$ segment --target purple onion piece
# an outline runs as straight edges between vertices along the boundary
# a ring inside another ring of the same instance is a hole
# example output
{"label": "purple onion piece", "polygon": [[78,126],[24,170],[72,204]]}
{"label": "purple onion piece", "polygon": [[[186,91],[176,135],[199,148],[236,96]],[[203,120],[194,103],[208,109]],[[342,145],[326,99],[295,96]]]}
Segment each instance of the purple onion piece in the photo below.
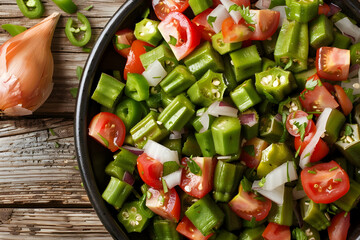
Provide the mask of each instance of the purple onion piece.
{"label": "purple onion piece", "polygon": [[248,113],[244,114],[241,114],[239,117],[240,121],[242,125],[248,125],[250,127],[254,126],[257,122],[255,113]]}
{"label": "purple onion piece", "polygon": [[349,74],[348,78],[352,78],[358,75],[358,73],[360,66],[359,64],[355,64],[351,66],[349,70]]}
{"label": "purple onion piece", "polygon": [[330,11],[328,15],[328,17],[333,15],[342,10],[341,9],[339,6],[338,6],[332,3],[328,6],[330,7]]}
{"label": "purple onion piece", "polygon": [[274,118],[279,122],[283,123],[282,122],[282,115],[278,114],[276,114]]}
{"label": "purple onion piece", "polygon": [[135,180],[135,179],[129,172],[125,171],[124,175],[122,180],[132,186],[134,184]]}
{"label": "purple onion piece", "polygon": [[144,150],[133,147],[131,146],[125,145],[121,147],[129,151],[134,154],[139,156],[140,155],[144,152]]}

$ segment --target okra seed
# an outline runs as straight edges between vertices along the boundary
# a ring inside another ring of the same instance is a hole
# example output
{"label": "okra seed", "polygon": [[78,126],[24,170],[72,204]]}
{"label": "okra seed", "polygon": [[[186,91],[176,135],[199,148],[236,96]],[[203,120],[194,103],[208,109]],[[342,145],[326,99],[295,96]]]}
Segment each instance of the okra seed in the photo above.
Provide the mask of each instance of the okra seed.
{"label": "okra seed", "polygon": [[142,32],[139,33],[140,36],[144,36],[145,34]]}
{"label": "okra seed", "polygon": [[152,26],[152,22],[148,21],[145,25],[145,27],[148,27]]}
{"label": "okra seed", "polygon": [[212,80],[212,84],[215,86],[219,86],[221,82],[220,81],[220,80],[216,78]]}
{"label": "okra seed", "polygon": [[313,237],[312,237],[308,240],[317,240]]}
{"label": "okra seed", "polygon": [[311,236],[312,234],[311,229],[309,228],[305,230],[306,237],[307,236]]}
{"label": "okra seed", "polygon": [[318,188],[320,186],[318,184],[314,184],[314,188]]}
{"label": "okra seed", "polygon": [[158,110],[160,113],[163,112],[164,109],[162,108],[158,108]]}
{"label": "okra seed", "polygon": [[135,219],[138,221],[141,221],[142,220],[142,216],[139,214],[137,214]]}
{"label": "okra seed", "polygon": [[273,87],[275,87],[279,86],[279,80],[277,79],[273,82],[272,86],[273,84]]}
{"label": "okra seed", "polygon": [[285,77],[286,76],[281,76],[280,79],[280,83],[283,84],[284,84],[286,80]]}
{"label": "okra seed", "polygon": [[127,212],[123,212],[122,215],[122,216],[126,221],[129,217],[129,213]]}
{"label": "okra seed", "polygon": [[234,64],[232,60],[230,61],[231,65],[235,65]]}
{"label": "okra seed", "polygon": [[353,142],[354,140],[351,136],[347,136],[346,139],[349,143]]}
{"label": "okra seed", "polygon": [[133,213],[136,213],[137,211],[136,207],[131,207],[130,211]]}
{"label": "okra seed", "polygon": [[216,89],[212,89],[211,92],[215,94],[215,93],[219,91]]}
{"label": "okra seed", "polygon": [[297,111],[298,110],[298,106],[294,105],[296,106],[294,106],[291,108],[293,111]]}
{"label": "okra seed", "polygon": [[220,92],[216,92],[215,94],[215,98],[220,98],[221,96]]}
{"label": "okra seed", "polygon": [[157,121],[158,126],[159,125],[162,125],[162,122],[161,121]]}

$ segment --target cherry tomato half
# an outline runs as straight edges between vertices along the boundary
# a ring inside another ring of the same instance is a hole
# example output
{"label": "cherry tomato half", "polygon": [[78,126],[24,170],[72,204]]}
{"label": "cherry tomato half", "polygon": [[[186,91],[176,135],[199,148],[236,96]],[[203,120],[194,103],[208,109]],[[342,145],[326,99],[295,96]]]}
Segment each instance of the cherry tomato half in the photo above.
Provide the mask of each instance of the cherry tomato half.
{"label": "cherry tomato half", "polygon": [[329,239],[332,240],[346,240],[347,238],[348,231],[350,226],[350,212],[346,213],[347,212],[343,212],[339,213],[331,219],[331,225],[328,227],[327,231],[328,230]]}
{"label": "cherry tomato half", "polygon": [[[268,147],[269,143],[264,140],[255,137],[255,138],[249,140],[245,142],[243,146],[240,158],[240,161],[246,162],[245,163],[247,167],[256,169],[261,161],[262,151]],[[252,155],[252,151],[244,150],[250,148],[248,147],[253,148],[254,151]]]}
{"label": "cherry tomato half", "polygon": [[[291,135],[295,137],[299,137],[301,134],[298,127],[300,125],[300,126],[305,123],[306,125],[306,127],[304,131],[305,136],[309,133],[312,128],[312,125],[314,125],[314,123],[311,119],[307,119],[308,115],[306,112],[299,110],[289,114],[287,118],[286,125],[287,130]],[[306,124],[305,121],[300,123],[299,121],[303,121],[301,120],[307,120]],[[295,125],[299,124],[298,126]]]}
{"label": "cherry tomato half", "polygon": [[189,5],[188,0],[152,0],[152,5],[156,15],[160,20],[164,20],[169,13],[172,12],[183,12]]}
{"label": "cherry tomato half", "polygon": [[208,15],[212,12],[213,9],[212,8],[208,8],[208,9],[197,15],[192,21],[197,29],[197,31],[201,33],[202,40],[203,39],[211,42],[211,38],[215,33],[211,26],[208,22],[207,19]]}
{"label": "cherry tomato half", "polygon": [[285,240],[289,240],[291,239],[291,235],[290,228],[289,226],[280,225],[272,222],[270,222],[265,229],[262,235],[262,237],[266,240],[280,240],[278,239]]}
{"label": "cherry tomato half", "polygon": [[134,31],[129,29],[123,29],[116,32],[114,37],[113,40],[113,45],[116,51],[117,52],[122,56],[126,58],[128,57],[130,50],[132,44],[135,39]]}
{"label": "cherry tomato half", "polygon": [[163,166],[160,161],[150,157],[145,153],[143,153],[138,157],[137,162],[137,166],[139,174],[142,180],[147,184],[152,187],[159,189],[163,188],[163,186],[161,180],[160,181],[162,174],[163,170]]}
{"label": "cherry tomato half", "polygon": [[335,85],[334,87],[335,91],[335,95],[337,99],[340,104],[342,110],[345,116],[349,115],[351,112],[353,108],[353,105],[351,101],[347,95],[342,87],[338,85]]}
{"label": "cherry tomato half", "polygon": [[250,40],[265,40],[271,37],[276,31],[278,27],[280,18],[280,12],[266,9],[262,10],[250,10],[250,14],[254,14],[253,20],[256,22],[253,26],[255,30],[252,35],[251,34]]}
{"label": "cherry tomato half", "polygon": [[225,43],[229,43],[238,42],[244,41],[249,39],[253,33],[245,23],[243,19],[237,24],[232,18],[233,17],[228,17],[230,18],[225,19],[222,24],[222,32],[223,38]]}
{"label": "cherry tomato half", "polygon": [[192,240],[206,240],[210,238],[214,233],[210,233],[209,235],[205,236],[200,232],[186,216],[184,216],[177,226],[175,230],[189,239]]}
{"label": "cherry tomato half", "polygon": [[341,49],[333,47],[322,47],[317,50],[316,59],[315,63],[319,77],[325,79],[339,81],[346,80],[349,74],[350,60],[350,50],[346,49]]}

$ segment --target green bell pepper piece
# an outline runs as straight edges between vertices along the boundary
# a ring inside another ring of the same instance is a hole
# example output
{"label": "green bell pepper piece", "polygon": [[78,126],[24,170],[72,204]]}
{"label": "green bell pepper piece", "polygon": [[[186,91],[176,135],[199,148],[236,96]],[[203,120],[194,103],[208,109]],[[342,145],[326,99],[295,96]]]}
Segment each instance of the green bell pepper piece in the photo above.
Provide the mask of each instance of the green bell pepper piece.
{"label": "green bell pepper piece", "polygon": [[260,126],[259,130],[260,134],[260,137],[267,141],[267,142],[274,143],[278,142],[281,138],[283,134],[284,130],[284,127],[282,123],[276,119],[274,115],[268,114],[267,114],[260,117]]}
{"label": "green bell pepper piece", "polygon": [[222,155],[229,155],[238,153],[240,148],[241,125],[239,119],[237,118],[225,116],[220,116],[214,120],[211,126],[211,130],[213,137],[215,148],[215,153]]}
{"label": "green bell pepper piece", "polygon": [[292,213],[293,209],[293,205],[292,188],[290,187],[285,187],[284,194],[284,201],[282,205],[279,205],[275,203],[272,204],[272,207],[269,213],[268,217],[268,221],[276,223],[280,225],[291,226],[293,222],[293,215]]}
{"label": "green bell pepper piece", "polygon": [[351,46],[350,47],[350,51],[351,63],[352,65],[356,64],[360,64],[360,42],[355,44]]}
{"label": "green bell pepper piece", "polygon": [[300,201],[301,216],[302,215],[304,221],[313,227],[318,231],[323,230],[330,226],[330,217],[325,215],[329,213],[324,213],[320,210],[320,206],[316,203],[311,200],[304,198]]}
{"label": "green bell pepper piece", "polygon": [[185,142],[184,143],[182,150],[182,154],[189,157],[192,156],[196,157],[197,156],[202,156],[202,152],[200,147],[194,135],[193,134],[189,134],[187,137]]}
{"label": "green bell pepper piece", "polygon": [[287,116],[288,115],[293,112],[300,110],[302,110],[302,106],[301,104],[298,96],[294,97],[289,97],[285,100],[281,102],[280,103],[278,108],[278,112],[281,116],[284,112]]}
{"label": "green bell pepper piece", "polygon": [[334,40],[331,46],[334,47],[342,49],[349,49],[349,47],[351,44],[351,38],[348,37],[338,32],[334,32]]}
{"label": "green bell pepper piece", "polygon": [[188,0],[189,4],[195,16],[196,15],[197,15],[204,11],[213,5],[213,1],[211,0]]}
{"label": "green bell pepper piece", "polygon": [[212,70],[208,70],[203,76],[202,78],[195,83],[188,89],[187,93],[193,103],[202,106],[207,107],[216,101],[222,101],[223,97],[226,87],[225,82],[224,84],[223,74],[213,72]]}
{"label": "green bell pepper piece", "polygon": [[158,218],[154,220],[153,224],[155,237],[154,240],[180,240],[180,235],[176,230],[176,226],[177,226],[175,222],[170,220]]}
{"label": "green bell pepper piece", "polygon": [[358,205],[358,203],[360,200],[360,184],[352,179],[350,179],[350,188],[348,192],[342,197],[334,202],[334,204],[343,210],[347,212],[349,212]]}
{"label": "green bell pepper piece", "polygon": [[221,208],[225,215],[223,225],[225,229],[229,231],[233,231],[240,230],[242,226],[242,219],[234,213],[227,203],[218,203],[219,207]]}
{"label": "green bell pepper piece", "polygon": [[57,6],[65,12],[70,14],[74,14],[77,10],[77,7],[72,0],[52,0]]}
{"label": "green bell pepper piece", "polygon": [[16,0],[16,2],[20,10],[25,17],[32,19],[40,18],[43,14],[45,10],[43,3],[42,4],[41,0]]}
{"label": "green bell pepper piece", "polygon": [[315,68],[311,68],[311,69],[300,72],[294,74],[294,76],[297,86],[298,86],[297,91],[301,92],[302,91],[305,89],[305,86],[308,78],[312,76],[317,73],[317,69]]}
{"label": "green bell pepper piece", "polygon": [[162,44],[157,47],[141,55],[140,56],[140,60],[144,68],[147,69],[148,66],[156,60],[158,60],[162,65],[166,71],[167,72],[169,72],[173,70],[178,64],[178,62],[172,51],[163,44]]}
{"label": "green bell pepper piece", "polygon": [[325,16],[327,15],[321,14],[309,23],[309,29],[310,45],[315,49],[319,48],[323,46],[328,46],[334,41],[333,25],[332,21]]}
{"label": "green bell pepper piece", "polygon": [[111,179],[108,185],[104,191],[102,195],[102,198],[107,202],[112,205],[117,209],[121,208],[123,204],[126,200],[130,194],[133,188],[133,187],[125,182],[118,179],[114,177],[111,177]]}
{"label": "green bell pepper piece", "polygon": [[276,67],[276,63],[273,61],[267,58],[263,57],[262,60],[262,71],[265,71],[270,69]]}
{"label": "green bell pepper piece", "polygon": [[137,101],[141,101],[146,100],[149,98],[149,84],[143,75],[135,73],[128,73],[125,88],[125,95]]}
{"label": "green bell pepper piece", "polygon": [[237,236],[232,233],[227,231],[223,229],[219,231],[216,236],[215,240],[237,240],[238,238]]}
{"label": "green bell pepper piece", "polygon": [[23,26],[10,24],[5,24],[1,25],[1,28],[8,32],[11,36],[15,36],[27,30],[27,28]]}
{"label": "green bell pepper piece", "polygon": [[345,124],[344,130],[342,132],[339,139],[335,144],[336,146],[340,151],[346,158],[350,163],[357,167],[360,167],[360,160],[359,156],[360,148],[360,138],[359,125],[357,124]]}
{"label": "green bell pepper piece", "polygon": [[159,21],[152,20],[145,18],[139,22],[135,25],[134,36],[135,34],[136,39],[141,40],[155,46],[163,39],[161,34],[159,30],[158,29]]}
{"label": "green bell pepper piece", "polygon": [[239,236],[239,240],[263,240],[262,233],[264,232],[265,228],[264,224],[259,226],[255,228],[252,228],[244,229]]}
{"label": "green bell pepper piece", "polygon": [[[82,26],[75,26],[72,18],[69,18],[66,24],[65,29],[65,33],[71,44],[75,46],[82,47],[84,46],[90,41],[92,33],[91,26],[89,21],[84,15],[79,12],[77,14],[77,19],[81,22]],[[81,31],[82,32],[84,33],[80,36]]]}
{"label": "green bell pepper piece", "polygon": [[196,79],[186,67],[182,65],[178,65],[159,83],[161,87],[165,93],[172,97],[175,97],[187,89],[191,86],[196,82]]}
{"label": "green bell pepper piece", "polygon": [[318,15],[318,11],[319,1],[317,0],[286,0],[286,6],[288,6],[287,17],[287,18],[291,20],[295,20],[298,22],[303,23],[307,23]]}
{"label": "green bell pepper piece", "polygon": [[[254,109],[250,109],[240,114],[243,115],[253,115],[255,119],[255,123],[253,122],[249,123],[245,123],[241,122],[242,134],[243,137],[247,140],[249,140],[258,136],[259,132],[259,117],[257,113]],[[241,115],[239,118],[242,119]]]}
{"label": "green bell pepper piece", "polygon": [[241,48],[242,44],[242,42],[229,43],[225,43],[223,39],[223,35],[222,32],[219,32],[211,37],[212,45],[214,49],[222,55],[233,51]]}
{"label": "green bell pepper piece", "polygon": [[221,225],[224,219],[224,214],[222,211],[211,198],[208,194],[206,196],[196,201],[193,205],[188,208],[185,214],[188,218],[201,233],[206,236],[214,231],[214,229],[218,229]]}
{"label": "green bell pepper piece", "polygon": [[118,179],[123,179],[125,172],[125,170],[120,167],[116,165],[114,161],[112,161],[106,166],[105,171],[105,173],[110,176],[114,177]]}
{"label": "green bell pepper piece", "polygon": [[127,132],[129,132],[132,127],[136,125],[141,119],[142,115],[141,104],[138,102],[130,98],[127,98],[123,100],[115,107],[115,109],[114,113],[121,118],[125,126]]}
{"label": "green bell pepper piece", "polygon": [[215,149],[214,142],[212,134],[211,129],[209,129],[201,133],[195,133],[195,137],[199,146],[201,150],[202,156],[207,157],[212,157],[216,154]]}
{"label": "green bell pepper piece", "polygon": [[120,151],[115,155],[114,156],[114,164],[119,167],[127,171],[131,174],[133,174],[134,171],[137,163],[137,158],[139,157],[135,154],[125,149],[120,147]]}
{"label": "green bell pepper piece", "polygon": [[239,110],[242,112],[248,109],[261,102],[261,97],[260,97],[255,89],[253,82],[251,79],[245,81],[240,85],[233,90],[230,94],[230,96],[233,101]]}
{"label": "green bell pepper piece", "polygon": [[326,123],[326,127],[325,128],[326,130],[324,139],[330,146],[335,143],[338,139],[340,132],[343,127],[346,120],[346,119],[343,113],[336,109],[332,109],[328,119]]}
{"label": "green bell pepper piece", "polygon": [[132,201],[134,202],[129,202],[124,204],[124,205],[121,209],[117,217],[119,221],[124,227],[128,233],[135,232],[141,232],[148,226],[150,218],[147,217],[141,209],[141,202],[139,201]]}

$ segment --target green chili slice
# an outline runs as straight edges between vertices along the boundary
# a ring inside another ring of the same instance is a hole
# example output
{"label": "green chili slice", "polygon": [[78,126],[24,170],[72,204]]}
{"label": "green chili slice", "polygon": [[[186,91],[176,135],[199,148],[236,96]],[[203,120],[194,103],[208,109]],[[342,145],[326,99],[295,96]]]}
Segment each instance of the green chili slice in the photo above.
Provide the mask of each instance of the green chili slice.
{"label": "green chili slice", "polygon": [[72,0],[52,0],[57,6],[65,12],[71,14],[75,13],[77,11],[77,7]]}
{"label": "green chili slice", "polygon": [[65,29],[65,33],[67,37],[72,45],[80,47],[84,46],[90,41],[92,33],[91,30],[91,26],[88,20],[83,14],[79,13],[77,13],[77,17],[79,21],[80,21],[82,25],[76,27],[72,18],[69,18],[66,24]]}
{"label": "green chili slice", "polygon": [[20,10],[24,16],[29,18],[32,19],[40,18],[43,14],[45,9],[44,10],[44,6],[41,1],[42,0],[16,0],[16,2]]}

